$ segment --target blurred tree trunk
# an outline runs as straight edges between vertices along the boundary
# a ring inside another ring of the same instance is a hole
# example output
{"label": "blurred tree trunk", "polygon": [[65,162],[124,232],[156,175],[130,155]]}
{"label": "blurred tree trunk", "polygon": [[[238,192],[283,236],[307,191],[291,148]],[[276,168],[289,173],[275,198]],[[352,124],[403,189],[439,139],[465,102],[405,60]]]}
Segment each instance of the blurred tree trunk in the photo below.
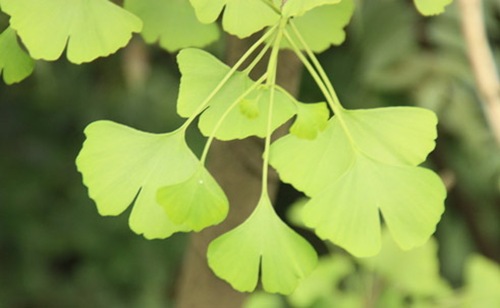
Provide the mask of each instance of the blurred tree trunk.
{"label": "blurred tree trunk", "polygon": [[[232,289],[230,285],[216,277],[207,265],[206,251],[209,243],[221,234],[236,227],[248,217],[258,202],[261,191],[261,184],[263,141],[256,138],[248,138],[244,140],[227,142],[215,142],[211,148],[208,168],[227,194],[230,204],[230,211],[226,220],[221,224],[192,235],[185,256],[178,285],[177,300],[177,308],[226,308],[241,307],[246,295]],[[291,51],[281,51],[279,60],[277,82],[295,96],[298,91],[302,67],[299,61]],[[240,40],[234,37],[228,37],[226,52],[228,65],[234,64],[239,58],[254,42],[255,38]],[[269,192],[272,198],[276,196],[279,180],[275,172],[271,171],[269,177]],[[260,65],[253,72],[260,76],[264,72],[266,65]],[[286,131],[285,126],[276,132],[274,137],[278,137]]]}

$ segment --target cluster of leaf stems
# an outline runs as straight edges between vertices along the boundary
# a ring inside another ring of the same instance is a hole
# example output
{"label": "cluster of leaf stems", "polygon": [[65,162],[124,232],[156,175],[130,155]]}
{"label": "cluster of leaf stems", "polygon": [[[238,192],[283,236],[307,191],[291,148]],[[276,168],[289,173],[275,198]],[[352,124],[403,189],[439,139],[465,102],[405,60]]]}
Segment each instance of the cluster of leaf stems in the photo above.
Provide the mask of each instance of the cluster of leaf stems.
{"label": "cluster of leaf stems", "polygon": [[[210,102],[227,83],[229,80],[255,52],[264,43],[263,47],[248,66],[241,71],[248,75],[263,58],[267,53],[271,49],[266,71],[245,91],[229,106],[219,119],[208,138],[203,150],[200,160],[201,165],[205,164],[207,158],[208,152],[217,132],[225,119],[238,104],[242,100],[265,82],[270,91],[270,96],[268,108],[267,131],[265,141],[263,157],[262,178],[262,196],[267,195],[267,180],[269,167],[269,152],[271,143],[273,110],[275,89],[279,89],[293,100],[295,100],[289,93],[276,84],[276,78],[277,74],[279,53],[283,39],[287,41],[296,55],[310,74],[323,94],[328,104],[333,112],[338,118],[340,123],[354,146],[348,130],[345,126],[342,116],[343,107],[326,73],[313,52],[309,47],[295,25],[292,19],[288,18],[281,18],[277,24],[269,28],[240,58],[232,67],[230,70],[205,99],[193,114],[178,130],[185,130],[195,120],[198,115],[206,109]],[[294,37],[288,31],[288,25],[291,30]],[[295,37],[299,44],[294,40]]]}

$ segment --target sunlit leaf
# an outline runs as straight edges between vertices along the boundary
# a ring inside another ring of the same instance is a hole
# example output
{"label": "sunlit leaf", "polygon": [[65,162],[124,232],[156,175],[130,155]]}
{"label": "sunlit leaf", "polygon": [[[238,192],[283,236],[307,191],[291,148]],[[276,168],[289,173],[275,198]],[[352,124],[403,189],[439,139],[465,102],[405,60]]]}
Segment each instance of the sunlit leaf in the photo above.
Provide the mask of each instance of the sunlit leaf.
{"label": "sunlit leaf", "polygon": [[15,31],[9,27],[5,31],[0,34],[0,74],[3,74],[3,78],[6,84],[11,84],[19,82],[24,79],[32,73],[34,68],[34,62],[19,45]]}
{"label": "sunlit leaf", "polygon": [[224,9],[222,23],[224,30],[231,34],[238,36],[240,38],[246,37],[268,26],[276,24],[281,16],[278,13],[269,2],[260,0],[190,0],[196,12],[198,19],[204,23],[211,23],[215,21]]}
{"label": "sunlit leaf", "polygon": [[[181,116],[186,118],[192,116],[199,109],[201,105],[224,77],[229,72],[230,68],[219,60],[209,53],[199,49],[190,48],[182,50],[178,55],[177,58],[181,75],[182,73],[177,104],[177,113]],[[223,104],[228,101],[233,102],[250,87],[253,81],[244,74],[237,71],[228,81],[226,84],[210,102],[210,104]]]}
{"label": "sunlit leaf", "polygon": [[[218,128],[215,135],[219,139],[223,140],[242,139],[253,135],[264,137],[267,133],[267,124],[271,91],[265,86],[259,87],[241,100],[241,96],[254,85],[254,81],[242,72],[236,72],[209,102],[200,118],[199,127],[202,133],[206,136],[212,135],[216,127]],[[197,49],[184,49],[179,53],[178,58],[179,67],[182,75],[177,105],[177,112],[184,117],[188,117],[199,111],[200,107],[231,69],[207,52]],[[274,97],[272,126],[273,130],[291,118],[295,113],[295,102],[281,90],[276,90]],[[221,125],[217,125],[224,115],[226,115]],[[232,104],[235,107],[229,110]]]}
{"label": "sunlit leaf", "polygon": [[314,8],[322,6],[328,4],[335,4],[340,2],[342,0],[288,0],[285,4],[282,9],[282,14],[287,17],[296,16],[300,16],[313,9]]}
{"label": "sunlit leaf", "polygon": [[[242,108],[233,108],[227,115],[219,126],[215,134],[218,139],[225,140],[242,139],[251,136],[258,136],[264,138],[267,134],[267,127],[271,90],[261,86],[258,90],[254,91],[253,96],[245,100],[255,101],[254,106],[258,110],[258,114],[254,113],[252,118],[248,116],[248,108],[242,112]],[[217,103],[212,103],[210,107],[200,116],[199,127],[202,133],[206,136],[212,135],[222,116],[234,101],[229,99],[224,100],[222,99]],[[284,123],[295,114],[295,109],[294,102],[286,95],[279,91],[275,91],[272,115],[272,120],[271,127],[272,131]]]}
{"label": "sunlit leaf", "polygon": [[[349,22],[354,12],[354,0],[343,0],[337,4],[318,7],[309,11],[302,16],[292,19],[301,35],[304,39],[308,47],[315,52],[322,52],[332,45],[339,45],[344,42],[346,35],[344,29]],[[298,41],[288,25],[287,30],[295,41]],[[289,48],[290,44],[284,41],[281,47]]]}
{"label": "sunlit leaf", "polygon": [[435,15],[439,14],[444,12],[446,6],[450,4],[454,0],[414,0],[415,5],[418,10],[421,14],[426,16]]}
{"label": "sunlit leaf", "polygon": [[500,266],[499,264],[480,255],[474,255],[467,260],[465,274],[466,287],[465,285],[465,303],[464,307],[472,307],[476,308],[487,307],[500,307]]}
{"label": "sunlit leaf", "polygon": [[229,282],[236,290],[250,292],[256,288],[260,274],[264,290],[268,292],[288,294],[292,292],[301,279],[310,273],[315,266],[317,261],[316,253],[309,243],[283,223],[274,211],[268,197],[263,197],[250,217],[241,225],[217,238],[208,247],[208,263],[212,270],[221,278]]}
{"label": "sunlit leaf", "polygon": [[206,169],[200,166],[198,171],[193,174],[189,179],[180,183],[160,188],[157,194],[157,201],[165,210],[168,216],[175,224],[179,225],[183,224],[195,231],[199,231],[206,227],[220,223],[227,215],[229,207],[228,201],[223,191]]}
{"label": "sunlit leaf", "polygon": [[282,180],[291,184],[303,191],[312,198],[303,209],[305,224],[313,228],[320,237],[327,239],[345,248],[356,256],[367,256],[376,254],[380,249],[380,211],[397,244],[404,249],[410,249],[423,244],[433,233],[443,211],[443,203],[446,193],[440,178],[431,171],[417,166],[434,146],[436,119],[432,112],[416,108],[403,107],[380,109],[343,111],[331,119],[326,129],[313,140],[306,140],[290,135],[279,140],[272,145],[270,162],[278,171]]}
{"label": "sunlit leaf", "polygon": [[139,18],[109,1],[105,0],[0,0],[3,11],[11,16],[10,22],[12,28],[16,30],[32,57],[36,59],[55,60],[59,58],[68,44],[67,56],[70,61],[78,64],[91,61],[99,57],[106,56],[115,52],[126,45],[130,39],[133,32],[139,32],[143,25]]}
{"label": "sunlit leaf", "polygon": [[219,33],[216,24],[201,24],[196,17],[193,9],[188,0],[125,0],[125,8],[142,19],[144,26],[141,33],[147,43],[152,43],[159,41],[160,46],[171,52],[188,47],[202,47],[218,39]]}
{"label": "sunlit leaf", "polygon": [[157,190],[161,187],[185,181],[192,176],[199,164],[198,160],[185,143],[184,135],[181,131],[164,134],[154,134],[142,132],[110,121],[98,121],[90,124],[85,130],[86,140],[76,160],[77,168],[82,174],[84,183],[88,188],[90,197],[95,201],[100,214],[105,216],[109,215],[114,216],[121,214],[130,204],[134,203],[130,219],[130,226],[133,231],[144,236],[149,239],[158,238],[165,238],[178,231],[189,231],[189,227],[173,223],[168,217],[165,211],[156,201]]}
{"label": "sunlit leaf", "polygon": [[322,102],[322,103],[309,104],[305,104],[301,103],[296,104],[297,108],[297,117],[290,129],[290,132],[294,135],[300,138],[307,139],[312,139],[316,138],[317,134],[325,129],[327,125],[329,116],[329,111],[326,103]]}
{"label": "sunlit leaf", "polygon": [[438,296],[447,294],[451,291],[444,280],[440,277],[439,262],[437,250],[437,243],[435,239],[431,237],[425,244],[420,247],[406,251],[399,248],[391,237],[388,231],[385,229],[382,233],[382,248],[380,254],[374,257],[360,259],[360,261],[371,270],[382,276],[389,284],[408,295],[417,296]]}

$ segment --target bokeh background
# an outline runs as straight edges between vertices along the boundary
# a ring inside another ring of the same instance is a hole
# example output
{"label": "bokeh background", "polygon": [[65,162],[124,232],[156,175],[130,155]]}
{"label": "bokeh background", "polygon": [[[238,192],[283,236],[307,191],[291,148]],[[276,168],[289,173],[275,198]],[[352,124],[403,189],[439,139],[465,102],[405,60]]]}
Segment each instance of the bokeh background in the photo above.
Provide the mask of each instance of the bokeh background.
{"label": "bokeh background", "polygon": [[[179,75],[174,56],[155,46],[146,46],[138,36],[127,47],[111,57],[80,66],[71,65],[64,59],[53,63],[37,62],[34,74],[22,83],[10,86],[0,83],[0,307],[169,307],[175,304],[175,286],[187,238],[183,233],[164,240],[148,241],[130,232],[127,222],[129,211],[118,217],[106,218],[99,216],[82,183],[74,162],[84,140],[83,131],[86,125],[97,119],[110,119],[145,131],[162,132],[176,128],[181,122],[175,111]],[[349,108],[412,105],[431,108],[440,118],[437,147],[425,164],[443,177],[448,190],[445,213],[436,231],[441,274],[455,289],[463,286],[464,264],[473,252],[500,262],[500,151],[486,123],[476,90],[460,28],[456,5],[449,6],[445,14],[435,18],[424,18],[416,12],[410,0],[363,1],[347,30],[347,41],[340,47],[331,48],[319,56],[330,76],[343,104]],[[488,0],[485,4],[486,23],[491,46],[499,65],[500,61],[500,1]],[[314,102],[322,99],[311,78],[304,74],[300,100]],[[288,204],[299,195],[284,185],[278,201],[279,212],[286,212]],[[224,40],[207,48],[219,57],[224,58]],[[193,129],[189,143],[196,151],[202,144],[202,139]],[[0,31],[7,25],[7,17],[0,14]]]}

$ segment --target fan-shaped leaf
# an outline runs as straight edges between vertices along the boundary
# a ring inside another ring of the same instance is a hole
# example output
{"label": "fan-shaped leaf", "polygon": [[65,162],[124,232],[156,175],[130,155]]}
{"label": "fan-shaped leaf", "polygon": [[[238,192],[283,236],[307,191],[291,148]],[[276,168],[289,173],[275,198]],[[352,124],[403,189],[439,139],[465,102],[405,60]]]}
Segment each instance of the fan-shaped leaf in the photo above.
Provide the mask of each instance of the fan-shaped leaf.
{"label": "fan-shaped leaf", "polygon": [[496,307],[500,306],[500,293],[497,291],[500,290],[500,266],[499,264],[480,255],[473,255],[467,260],[465,272],[465,278],[466,284],[464,297],[465,307],[472,307],[476,308],[485,307]]}
{"label": "fan-shaped leaf", "polygon": [[16,30],[32,57],[36,59],[55,60],[59,58],[68,43],[67,57],[70,61],[77,64],[91,61],[99,57],[106,56],[125,46],[130,39],[133,32],[139,32],[143,26],[141,20],[134,15],[107,0],[0,0],[3,11],[11,16],[10,22],[12,28]]}
{"label": "fan-shaped leaf", "polygon": [[[177,59],[180,71],[182,75],[181,80],[177,105],[177,111],[179,115],[186,118],[192,116],[199,109],[201,105],[222,80],[231,69],[209,53],[199,49],[189,48],[183,50],[178,54]],[[209,105],[223,104],[228,101],[234,101],[250,87],[253,81],[244,74],[240,72],[236,72],[228,81],[224,87],[210,100]]]}
{"label": "fan-shaped leaf", "polygon": [[250,217],[241,225],[217,238],[208,247],[208,261],[211,268],[218,276],[227,281],[237,290],[249,292],[256,288],[260,271],[263,287],[267,292],[289,294],[294,290],[300,279],[309,274],[315,266],[317,261],[317,256],[310,244],[281,221],[274,211],[268,197],[263,197]]}
{"label": "fan-shaped leaf", "polygon": [[133,202],[134,206],[130,218],[130,226],[133,231],[144,236],[149,239],[158,238],[165,238],[178,231],[190,231],[189,227],[173,223],[168,217],[164,209],[156,203],[156,193],[160,187],[185,181],[194,174],[200,163],[184,142],[184,136],[182,131],[164,134],[154,134],[142,132],[110,121],[97,121],[89,125],[85,130],[87,138],[77,158],[76,162],[78,169],[82,174],[84,184],[88,187],[90,197],[95,201],[100,214],[116,216],[123,212]]}
{"label": "fan-shaped leaf", "polygon": [[423,244],[432,233],[443,211],[443,203],[446,193],[443,185],[438,176],[429,170],[416,167],[434,146],[436,117],[429,111],[407,107],[343,111],[333,118],[325,130],[315,140],[305,140],[289,135],[272,144],[270,162],[278,171],[282,179],[312,197],[303,210],[305,224],[314,228],[320,237],[326,238],[343,247],[358,256],[369,256],[377,253],[380,248],[380,231],[379,210],[397,243],[405,250]]}
{"label": "fan-shaped leaf", "polygon": [[206,227],[220,223],[227,215],[229,207],[228,201],[223,191],[206,169],[200,166],[198,170],[188,179],[180,183],[160,188],[157,194],[157,201],[165,210],[168,216],[175,224],[179,225],[183,224],[195,231],[199,231]]}
{"label": "fan-shaped leaf", "polygon": [[19,45],[17,39],[15,31],[9,27],[5,31],[0,34],[0,75],[3,71],[3,78],[6,84],[12,84],[20,81],[24,79],[32,73],[34,68],[34,62]]}
{"label": "fan-shaped leaf", "polygon": [[141,34],[147,43],[153,43],[159,40],[160,46],[171,52],[175,51],[188,47],[202,47],[218,39],[219,35],[217,24],[203,24],[199,22],[195,15],[193,7],[190,5],[189,0],[125,0],[125,8],[142,19],[144,26]]}

